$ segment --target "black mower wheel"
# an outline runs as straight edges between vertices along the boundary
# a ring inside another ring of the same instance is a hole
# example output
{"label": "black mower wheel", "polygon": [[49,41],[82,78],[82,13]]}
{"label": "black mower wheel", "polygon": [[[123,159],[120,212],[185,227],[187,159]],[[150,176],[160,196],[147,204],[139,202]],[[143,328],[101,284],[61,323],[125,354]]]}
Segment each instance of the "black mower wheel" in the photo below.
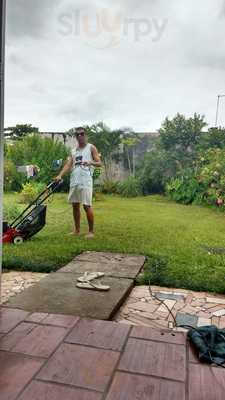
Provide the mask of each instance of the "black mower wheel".
{"label": "black mower wheel", "polygon": [[22,244],[24,240],[22,236],[15,236],[13,239],[13,244],[18,245]]}

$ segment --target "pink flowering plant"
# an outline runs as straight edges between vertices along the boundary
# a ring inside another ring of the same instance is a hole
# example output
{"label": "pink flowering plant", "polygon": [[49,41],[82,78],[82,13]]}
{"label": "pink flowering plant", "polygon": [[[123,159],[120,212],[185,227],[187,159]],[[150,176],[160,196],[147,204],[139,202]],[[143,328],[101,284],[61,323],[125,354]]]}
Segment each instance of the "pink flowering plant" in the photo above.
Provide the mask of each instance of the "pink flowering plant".
{"label": "pink flowering plant", "polygon": [[206,204],[219,207],[225,211],[225,149],[212,148],[200,154],[193,163],[192,167],[181,172],[177,177],[172,179],[167,185],[166,191],[169,197],[173,200],[186,204],[196,203],[197,204]]}

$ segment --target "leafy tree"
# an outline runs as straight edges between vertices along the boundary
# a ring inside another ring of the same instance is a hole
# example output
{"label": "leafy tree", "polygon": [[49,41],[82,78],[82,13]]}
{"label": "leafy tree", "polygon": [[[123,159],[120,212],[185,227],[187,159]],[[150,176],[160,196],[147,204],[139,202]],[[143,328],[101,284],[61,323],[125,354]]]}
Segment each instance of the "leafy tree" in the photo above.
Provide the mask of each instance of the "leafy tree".
{"label": "leafy tree", "polygon": [[129,172],[130,172],[130,176],[135,176],[136,168],[135,150],[136,146],[139,141],[139,139],[136,133],[130,128],[124,128],[122,129],[122,133],[123,137],[121,142],[124,146],[124,150],[125,156],[127,160]]}
{"label": "leafy tree", "polygon": [[201,137],[201,139],[199,145],[199,149],[202,150],[206,150],[210,148],[217,148],[224,149],[225,147],[225,130],[224,128],[220,128],[212,127],[214,128],[210,128],[208,132],[204,133]]}
{"label": "leafy tree", "polygon": [[159,131],[160,137],[160,147],[166,151],[174,154],[174,156],[181,164],[183,166],[190,163],[190,160],[195,158],[197,149],[197,146],[199,143],[203,133],[203,128],[207,125],[203,117],[195,113],[192,118],[186,118],[184,115],[178,114],[171,121],[168,117],[163,123]]}
{"label": "leafy tree", "polygon": [[104,165],[105,171],[106,179],[111,179],[112,171],[112,164],[113,158],[118,151],[121,143],[121,130],[111,130],[107,125],[102,122],[88,126],[86,126],[88,137],[91,143],[93,143],[97,148],[101,155],[101,158]]}
{"label": "leafy tree", "polygon": [[146,156],[140,167],[141,180],[144,193],[163,192],[168,181],[172,178],[176,177],[188,168],[193,168],[193,163],[197,156],[201,140],[204,135],[203,128],[207,125],[204,121],[204,117],[196,114],[192,118],[188,118],[178,113],[173,119],[166,118],[159,131],[159,137],[155,144],[155,149]]}
{"label": "leafy tree", "polygon": [[20,140],[27,136],[31,134],[34,134],[39,132],[39,129],[35,127],[34,127],[30,124],[17,124],[16,126],[12,127],[5,128],[5,135],[9,137],[12,140]]}

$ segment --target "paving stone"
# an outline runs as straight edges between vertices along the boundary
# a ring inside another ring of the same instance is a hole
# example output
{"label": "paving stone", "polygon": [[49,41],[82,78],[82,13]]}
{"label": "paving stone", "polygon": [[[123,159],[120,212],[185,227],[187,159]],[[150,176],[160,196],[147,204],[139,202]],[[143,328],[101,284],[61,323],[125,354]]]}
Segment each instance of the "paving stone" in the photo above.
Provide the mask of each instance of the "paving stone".
{"label": "paving stone", "polygon": [[216,307],[214,303],[214,306],[209,308],[209,309],[206,310],[212,314],[217,311],[222,310],[220,309],[225,308],[221,305],[216,305]]}
{"label": "paving stone", "polygon": [[180,382],[174,382],[166,380],[153,378],[154,377],[147,377],[119,372],[117,372],[114,378],[113,382],[106,400],[162,400],[185,400],[185,385]]}
{"label": "paving stone", "polygon": [[124,371],[142,374],[158,376],[170,379],[174,379],[180,381],[185,381],[185,373],[186,353],[185,346],[161,342],[159,343],[151,341],[142,340],[130,338],[126,346],[119,365],[119,369]]}
{"label": "paving stone", "polygon": [[73,388],[74,387],[63,386],[56,384],[38,381],[33,381],[25,390],[21,396],[19,396],[18,400],[63,400],[61,399],[70,400],[101,400],[102,395],[95,392],[88,391],[83,389]]}
{"label": "paving stone", "polygon": [[20,271],[12,271],[5,273],[3,271],[2,278],[2,284],[1,291],[2,297],[1,295],[2,304],[6,302],[10,297],[22,291],[26,287],[33,285],[44,277],[48,275],[47,274],[35,273]]}
{"label": "paving stone", "polygon": [[216,308],[215,311],[221,308],[221,305],[215,305],[215,303],[205,303],[204,308],[205,309],[207,310],[212,308]]}
{"label": "paving stone", "polygon": [[131,266],[135,266],[139,265],[143,266],[143,265],[145,261],[145,257],[143,256],[135,256],[130,255],[113,253],[105,252],[99,252],[87,251],[76,257],[76,260],[83,261],[87,261],[101,263],[105,263],[110,262],[112,266],[114,264],[123,266],[125,264]]}
{"label": "paving stone", "polygon": [[19,325],[10,332],[3,337],[0,341],[0,349],[3,350],[10,351],[15,347],[17,343],[32,331],[36,326],[35,324],[29,323],[20,323]]}
{"label": "paving stone", "polygon": [[199,317],[206,318],[210,319],[208,318],[211,318],[212,314],[211,316],[211,313],[204,311],[197,311],[197,314],[195,314]]}
{"label": "paving stone", "polygon": [[29,315],[26,319],[27,322],[30,322],[39,323],[47,317],[49,315],[46,313],[33,313]]}
{"label": "paving stone", "polygon": [[[168,321],[161,319],[156,319],[154,320],[149,318],[149,316],[148,314],[146,318],[143,314],[145,313],[140,313],[142,314],[132,314],[127,317],[127,320],[135,323],[136,324],[154,328],[168,328]],[[154,314],[153,317],[155,317]]]}
{"label": "paving stone", "polygon": [[48,326],[41,326],[33,324],[27,323],[23,323],[22,325],[15,328],[7,337],[7,335],[2,339],[3,345],[1,346],[10,346],[10,350],[16,352],[26,354],[32,356],[49,357],[66,335],[68,332],[67,328]]}
{"label": "paving stone", "polygon": [[105,262],[83,261],[77,260],[76,258],[64,267],[58,270],[57,273],[73,273],[83,275],[85,271],[91,272],[95,272],[97,271],[105,273],[105,276],[109,276],[119,278],[126,278],[135,279],[141,270],[143,266],[143,262],[139,261],[135,264],[130,265],[123,261],[116,263],[109,261]]}
{"label": "paving stone", "polygon": [[137,327],[132,328],[132,330],[130,334],[131,337],[133,337],[141,339],[152,340],[169,343],[180,344],[185,345],[187,339],[186,338],[186,334],[180,333],[176,333],[172,331],[163,329],[152,329],[141,326]]}
{"label": "paving stone", "polygon": [[200,318],[202,317],[198,318],[197,326],[199,327],[203,326],[207,326],[211,325],[211,320],[207,318]]}
{"label": "paving stone", "polygon": [[51,273],[48,277],[44,278],[34,286],[27,289],[20,294],[15,296],[6,303],[7,306],[26,309],[32,312],[69,315],[106,320],[111,319],[119,307],[121,303],[133,287],[133,281],[130,279],[123,279],[108,277],[104,277],[104,284],[109,285],[111,289],[106,292],[102,292],[91,290],[85,290],[76,288],[77,278],[74,274],[66,273]]}
{"label": "paving stone", "polygon": [[223,316],[219,318],[219,323],[215,324],[218,326],[219,326],[220,329],[224,329],[225,327],[225,316],[224,318]]}
{"label": "paving stone", "polygon": [[186,290],[179,289],[179,291],[176,291],[176,288],[173,292],[175,295],[182,296],[186,297],[188,295],[188,291]]}
{"label": "paving stone", "polygon": [[0,351],[0,400],[15,400],[17,396],[29,382],[32,378],[38,371],[42,365],[44,360],[39,359],[35,359],[19,354],[14,354]]}
{"label": "paving stone", "polygon": [[184,296],[181,294],[169,293],[157,292],[155,293],[158,299],[159,298],[161,300],[166,300],[166,299],[178,301],[180,300],[184,300]]}
{"label": "paving stone", "polygon": [[112,373],[118,361],[120,353],[112,351],[63,343],[58,349],[42,369],[38,375],[39,379],[44,380],[78,386],[78,387],[86,389],[91,389],[103,392],[108,384]]}
{"label": "paving stone", "polygon": [[73,343],[87,345],[117,351],[121,351],[130,330],[129,326],[121,325],[113,322],[82,319],[75,326],[68,336],[65,341],[69,343]]}
{"label": "paving stone", "polygon": [[135,322],[129,321],[126,319],[120,319],[116,321],[116,322],[129,325],[130,326],[136,326],[139,324],[135,323],[137,324],[133,323]]}
{"label": "paving stone", "polygon": [[152,320],[158,320],[162,319],[163,316],[164,320],[166,320],[167,314],[163,313],[151,312],[153,313],[147,312],[141,312],[141,314],[140,315],[145,318]]}
{"label": "paving stone", "polygon": [[213,312],[213,315],[218,317],[223,316],[225,315],[225,309],[223,309]]}
{"label": "paving stone", "polygon": [[174,306],[173,311],[178,311],[184,308],[185,306],[185,305],[184,301],[178,301]]}
{"label": "paving stone", "polygon": [[57,326],[68,328],[70,328],[74,326],[77,322],[79,319],[79,317],[75,317],[68,315],[67,315],[48,314],[47,314],[45,318],[41,321],[40,322],[41,324]]}
{"label": "paving stone", "polygon": [[225,375],[224,369],[220,368],[214,368],[210,366],[202,364],[190,364],[189,373],[189,400],[224,400]]}
{"label": "paving stone", "polygon": [[197,325],[198,317],[195,315],[191,315],[187,314],[177,313],[176,320],[177,325],[187,325],[195,327],[197,327]]}
{"label": "paving stone", "polygon": [[0,308],[0,333],[7,333],[17,325],[21,322],[27,317],[29,313],[25,311],[16,309],[5,308],[1,307],[3,308]]}
{"label": "paving stone", "polygon": [[150,303],[149,301],[149,303],[145,302],[146,303],[142,302],[136,302],[136,303],[132,305],[132,309],[141,311],[154,312],[158,307],[158,305]]}
{"label": "paving stone", "polygon": [[191,302],[191,306],[194,307],[203,307],[205,303],[205,300],[203,299],[198,299],[196,300]]}
{"label": "paving stone", "polygon": [[182,313],[191,314],[191,315],[195,315],[200,309],[196,307],[192,307],[189,303],[188,305],[185,305],[182,309]]}
{"label": "paving stone", "polygon": [[211,322],[213,326],[214,325],[218,327],[219,327],[219,324],[220,320],[224,317],[219,318],[219,317],[214,316],[211,318]]}
{"label": "paving stone", "polygon": [[158,307],[157,312],[165,312],[167,313],[168,311],[167,306],[171,311],[174,306],[176,302],[175,300],[164,300],[163,304],[161,304],[159,308]]}
{"label": "paving stone", "polygon": [[188,293],[188,295],[186,297],[185,302],[186,304],[190,304],[192,302],[193,298],[194,297],[192,293]]}
{"label": "paving stone", "polygon": [[140,325],[150,327],[152,326],[152,321],[149,319],[142,316],[131,314],[127,317],[127,321],[131,324]]}
{"label": "paving stone", "polygon": [[207,303],[212,303],[221,304],[225,304],[225,298],[213,297],[207,297],[206,299]]}

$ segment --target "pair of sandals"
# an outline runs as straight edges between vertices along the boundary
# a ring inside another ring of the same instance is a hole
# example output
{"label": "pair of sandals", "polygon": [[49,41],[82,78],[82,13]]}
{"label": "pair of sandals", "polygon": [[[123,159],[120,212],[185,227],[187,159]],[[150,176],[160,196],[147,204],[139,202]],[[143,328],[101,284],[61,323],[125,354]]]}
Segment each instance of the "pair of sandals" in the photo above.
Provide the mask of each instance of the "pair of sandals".
{"label": "pair of sandals", "polygon": [[95,281],[97,279],[102,278],[105,274],[102,272],[85,272],[83,276],[78,278],[77,281],[78,282],[76,286],[81,289],[95,290],[102,291],[108,291],[110,288],[110,286],[100,284],[102,283],[100,282],[92,282]]}

